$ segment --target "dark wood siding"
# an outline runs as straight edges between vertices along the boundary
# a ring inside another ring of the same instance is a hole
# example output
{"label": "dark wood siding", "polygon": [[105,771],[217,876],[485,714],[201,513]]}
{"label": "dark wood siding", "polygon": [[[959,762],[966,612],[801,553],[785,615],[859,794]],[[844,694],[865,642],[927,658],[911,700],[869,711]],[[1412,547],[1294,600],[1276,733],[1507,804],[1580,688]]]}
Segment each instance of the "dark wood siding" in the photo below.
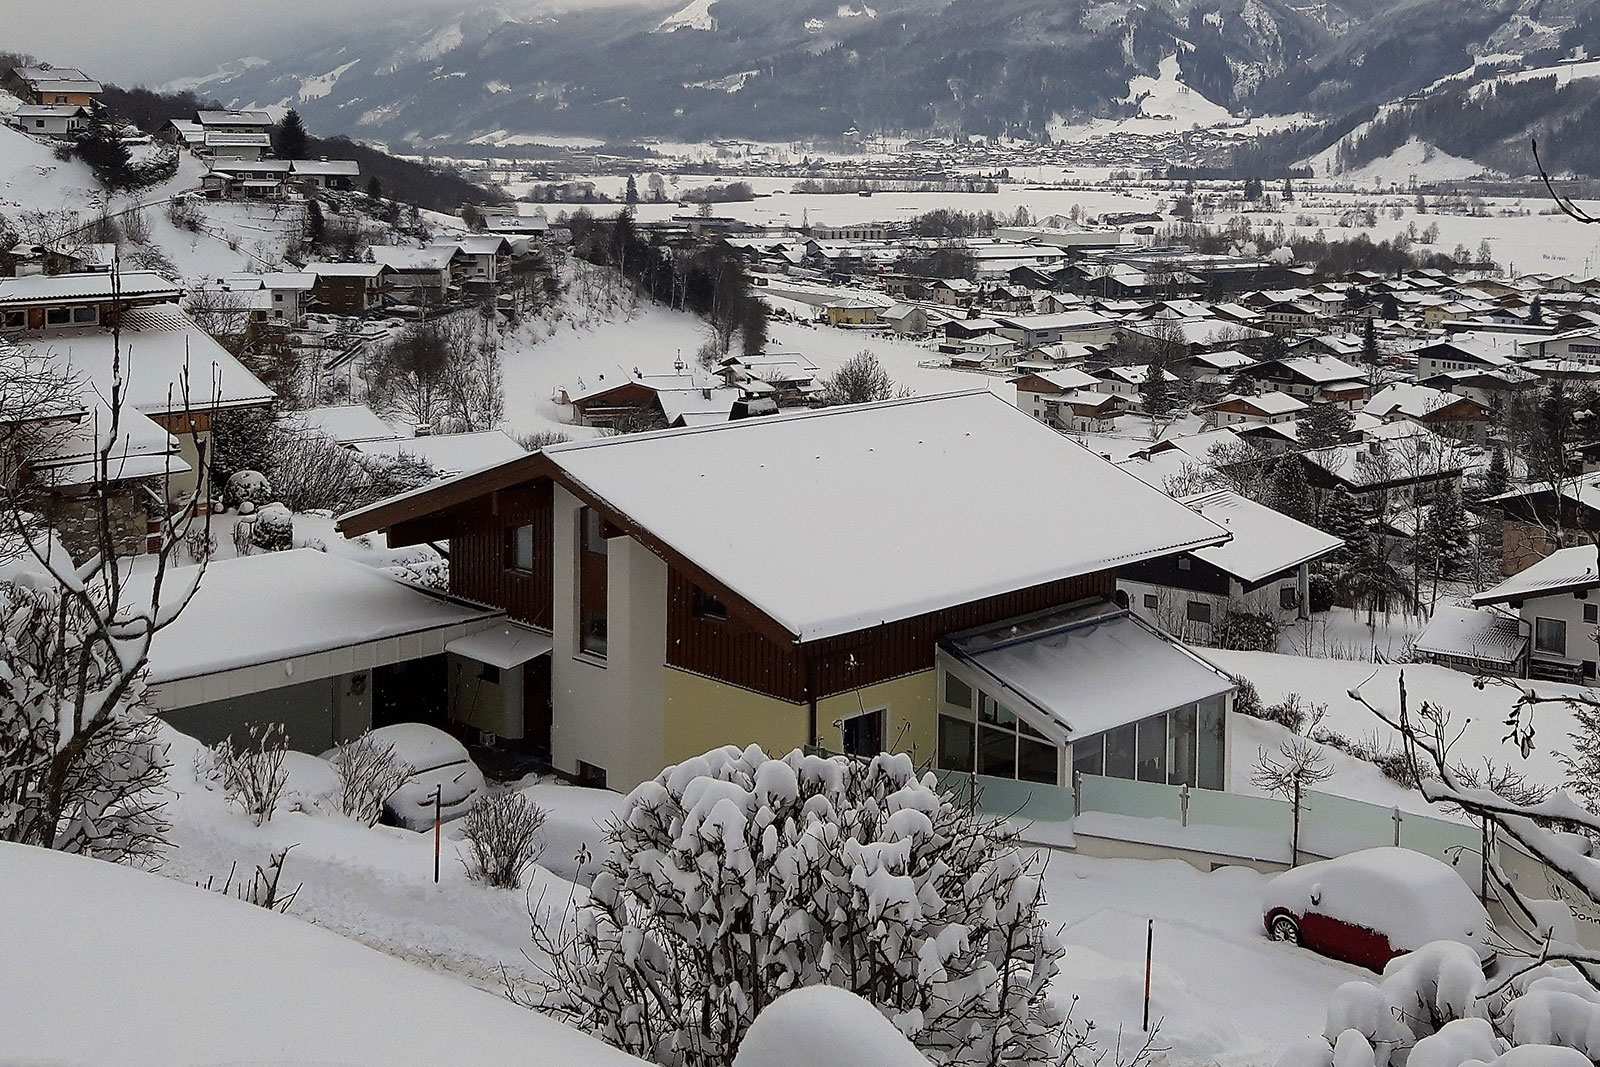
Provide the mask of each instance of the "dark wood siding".
{"label": "dark wood siding", "polygon": [[[511,618],[548,630],[553,624],[553,483],[544,481],[479,497],[452,517],[450,535],[450,586],[452,594],[505,609]],[[508,566],[507,544],[513,530],[527,523],[533,526],[534,568],[532,572],[517,571]]]}
{"label": "dark wood siding", "polygon": [[937,640],[950,634],[1053,608],[1091,597],[1112,597],[1116,591],[1114,570],[1049,583],[909,619],[800,646],[779,646],[741,623],[735,612],[725,622],[696,617],[695,587],[689,579],[673,568],[668,583],[668,665],[796,703],[809,700],[813,674],[818,699],[932,668]]}

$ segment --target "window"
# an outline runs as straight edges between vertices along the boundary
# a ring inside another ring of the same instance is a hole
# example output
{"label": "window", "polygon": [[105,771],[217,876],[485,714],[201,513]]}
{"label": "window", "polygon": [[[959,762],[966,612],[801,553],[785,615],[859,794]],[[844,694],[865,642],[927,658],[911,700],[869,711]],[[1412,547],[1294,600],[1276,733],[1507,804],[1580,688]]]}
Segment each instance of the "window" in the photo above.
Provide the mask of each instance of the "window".
{"label": "window", "polygon": [[1155,594],[1144,594],[1143,599],[1143,607],[1150,610],[1155,610],[1158,606],[1158,596]]}
{"label": "window", "polygon": [[98,320],[98,308],[94,306],[81,306],[72,309],[72,320],[74,324],[83,325],[95,324]]}
{"label": "window", "polygon": [[513,528],[507,531],[506,560],[506,568],[531,573],[534,563],[534,547],[533,528],[531,523]]}
{"label": "window", "polygon": [[1592,604],[1583,604],[1583,621],[1586,623],[1593,623],[1600,622],[1600,605]]}
{"label": "window", "polygon": [[501,669],[497,666],[490,664],[481,664],[477,678],[486,683],[497,685],[500,683]]}
{"label": "window", "polygon": [[1535,635],[1534,645],[1536,651],[1558,656],[1566,656],[1566,621],[1539,617],[1535,621]]}
{"label": "window", "polygon": [[1187,603],[1187,618],[1190,622],[1210,624],[1212,616],[1212,608],[1210,602],[1192,600]]}
{"label": "window", "polygon": [[27,316],[25,311],[6,311],[0,314],[0,327],[8,330],[25,328],[27,324]]}
{"label": "window", "polygon": [[1192,567],[1192,561],[1186,556],[1180,556],[1177,561],[1177,568],[1181,571],[1189,571]]}
{"label": "window", "polygon": [[886,750],[885,744],[887,709],[877,709],[845,719],[842,725],[843,749],[848,756],[874,756]]}
{"label": "window", "polygon": [[52,307],[46,309],[45,316],[46,324],[50,326],[61,326],[70,324],[71,318],[70,308]]}
{"label": "window", "polygon": [[938,742],[939,766],[941,770],[971,772],[974,768],[974,754],[975,726],[971,721],[941,714],[938,720]]}
{"label": "window", "polygon": [[1137,724],[1131,723],[1105,732],[1105,757],[1104,772],[1106,776],[1133,780],[1136,776]]}
{"label": "window", "polygon": [[1086,775],[1102,775],[1104,771],[1104,734],[1099,734],[1073,742],[1073,769],[1075,773]]}
{"label": "window", "polygon": [[1279,592],[1279,600],[1280,608],[1284,610],[1292,610],[1299,606],[1298,588],[1294,585],[1281,586]]}
{"label": "window", "polygon": [[1165,783],[1167,779],[1167,715],[1163,713],[1141,720],[1138,724],[1138,777],[1140,781]]}
{"label": "window", "polygon": [[601,657],[607,655],[608,643],[608,548],[599,514],[591,508],[583,508],[580,513],[579,578],[579,637],[580,651]]}
{"label": "window", "polygon": [[605,769],[578,759],[577,764],[577,775],[580,785],[601,789],[605,789],[607,785],[607,773]]}
{"label": "window", "polygon": [[972,705],[972,689],[962,680],[954,675],[946,673],[945,678],[945,703],[955,706],[970,709]]}
{"label": "window", "polygon": [[696,618],[713,622],[725,622],[728,618],[728,609],[719,599],[703,590],[696,588],[694,595],[694,614]]}

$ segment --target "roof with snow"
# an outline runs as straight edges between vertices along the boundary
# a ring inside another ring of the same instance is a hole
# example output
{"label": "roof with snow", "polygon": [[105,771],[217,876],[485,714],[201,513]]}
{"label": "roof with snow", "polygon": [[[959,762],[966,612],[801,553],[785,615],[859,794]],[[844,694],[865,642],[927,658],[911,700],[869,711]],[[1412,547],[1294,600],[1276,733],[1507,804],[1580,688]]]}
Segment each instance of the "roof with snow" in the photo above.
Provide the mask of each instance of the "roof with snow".
{"label": "roof with snow", "polygon": [[266,111],[246,111],[202,110],[197,113],[195,121],[202,126],[251,126],[265,128],[274,124],[270,116]]}
{"label": "roof with snow", "polygon": [[149,414],[265,405],[275,399],[275,394],[174,304],[159,304],[125,311],[121,316],[120,343],[109,330],[95,327],[12,337],[12,343],[26,354],[51,357],[107,397],[111,396],[115,368],[120,364],[123,394],[135,410]]}
{"label": "roof with snow", "polygon": [[1026,703],[1011,710],[1057,743],[1079,739],[1233,690],[1233,679],[1185,647],[1108,600],[1097,600],[994,629],[963,634],[941,641],[940,648],[979,673],[994,679]]}
{"label": "roof with snow", "polygon": [[[600,508],[611,520],[659,554],[703,573],[797,640],[813,641],[1135,561],[1223,542],[1226,530],[1100,459],[986,390],[746,419],[710,427],[620,436],[556,445],[503,468],[406,494],[345,516],[339,523],[346,536],[390,526],[491,490],[548,475]],[[1039,531],[1028,552],[956,552],[947,518],[952,495],[996,528]]]}
{"label": "roof with snow", "polygon": [[364,404],[326,406],[291,412],[280,419],[286,426],[323,435],[341,444],[349,444],[395,439],[400,436],[396,430]]}
{"label": "roof with snow", "polygon": [[46,65],[15,68],[14,73],[35,92],[74,92],[98,94],[103,91],[102,85],[79,69]]}
{"label": "roof with snow", "polygon": [[182,288],[156,273],[149,271],[125,271],[116,279],[104,272],[30,276],[0,279],[0,308],[60,303],[112,301],[116,299],[149,298],[178,299],[182,294]]}
{"label": "roof with snow", "polygon": [[1600,586],[1600,550],[1589,544],[1559,550],[1492,588],[1472,596],[1475,606],[1525,600],[1564,592],[1590,589]]}
{"label": "roof with snow", "polygon": [[[421,633],[490,622],[504,613],[469,605],[405,584],[368,565],[307,548],[211,561],[202,571],[194,567],[169,569],[163,587],[170,602],[191,586],[196,589],[192,601],[151,641],[149,680],[153,686]],[[130,604],[148,598],[149,572],[136,570],[130,580]],[[171,706],[157,696],[157,706]]]}
{"label": "roof with snow", "polygon": [[1227,543],[1195,550],[1190,554],[1249,584],[1257,583],[1336,551],[1344,541],[1227,489],[1181,498],[1182,502],[1203,516],[1228,530],[1234,537]]}
{"label": "roof with snow", "polygon": [[1213,404],[1205,406],[1202,410],[1217,410],[1229,405],[1241,405],[1266,415],[1279,415],[1303,411],[1311,407],[1308,403],[1287,393],[1275,391],[1254,395],[1229,394]]}
{"label": "roof with snow", "polygon": [[408,457],[426,462],[443,475],[451,476],[479,471],[525,455],[526,451],[508,434],[501,430],[451,434],[432,434],[414,437],[356,442],[354,448],[366,455],[392,457]]}
{"label": "roof with snow", "polygon": [[398,271],[442,271],[448,269],[455,254],[454,247],[411,248],[398,246],[374,246],[369,248],[375,263],[384,264]]}
{"label": "roof with snow", "polygon": [[1528,638],[1521,632],[1518,619],[1492,611],[1443,605],[1438,607],[1428,625],[1414,640],[1414,650],[1425,654],[1475,660],[1506,667],[1517,664],[1526,648]]}
{"label": "roof with snow", "polygon": [[1426,386],[1403,382],[1396,382],[1384,387],[1366,403],[1363,411],[1383,419],[1396,414],[1408,418],[1419,418],[1455,404],[1465,403],[1477,407],[1476,402],[1464,397]]}

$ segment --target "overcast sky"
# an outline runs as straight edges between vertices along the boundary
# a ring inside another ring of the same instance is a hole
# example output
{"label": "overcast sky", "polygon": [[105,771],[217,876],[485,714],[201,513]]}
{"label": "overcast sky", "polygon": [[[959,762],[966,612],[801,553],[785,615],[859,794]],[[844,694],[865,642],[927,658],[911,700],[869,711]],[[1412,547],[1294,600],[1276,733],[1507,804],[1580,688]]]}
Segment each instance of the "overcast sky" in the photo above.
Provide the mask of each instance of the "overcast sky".
{"label": "overcast sky", "polygon": [[[264,0],[256,4],[239,0],[45,0],[40,4],[19,0],[0,0],[0,48],[30,53],[58,65],[80,66],[93,76],[126,85],[160,83],[180,75],[205,74],[224,61],[281,51],[283,43],[309,33],[328,34],[380,17],[393,19],[397,11],[460,10],[476,7],[529,8],[532,0]],[[562,8],[596,0],[562,0]]]}

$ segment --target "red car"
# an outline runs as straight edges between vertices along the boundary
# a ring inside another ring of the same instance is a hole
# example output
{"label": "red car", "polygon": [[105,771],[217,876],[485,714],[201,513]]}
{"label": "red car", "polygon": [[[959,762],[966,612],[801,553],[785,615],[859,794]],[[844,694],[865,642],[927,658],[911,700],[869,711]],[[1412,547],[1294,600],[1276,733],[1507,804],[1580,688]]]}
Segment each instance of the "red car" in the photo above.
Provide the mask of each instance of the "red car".
{"label": "red car", "polygon": [[1302,945],[1316,952],[1381,972],[1389,960],[1436,940],[1451,940],[1470,945],[1487,967],[1495,959],[1493,926],[1485,909],[1455,869],[1429,856],[1403,848],[1384,847],[1364,850],[1331,860],[1310,863],[1278,875],[1267,884],[1263,896],[1264,925],[1270,938]]}

